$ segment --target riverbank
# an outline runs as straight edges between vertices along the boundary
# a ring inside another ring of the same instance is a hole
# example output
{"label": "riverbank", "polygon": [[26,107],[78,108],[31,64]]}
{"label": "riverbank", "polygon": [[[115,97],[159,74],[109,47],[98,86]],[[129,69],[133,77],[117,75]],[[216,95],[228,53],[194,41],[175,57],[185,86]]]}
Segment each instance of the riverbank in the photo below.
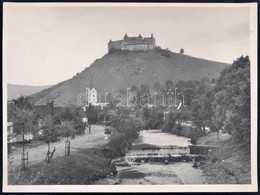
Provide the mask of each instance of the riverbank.
{"label": "riverbank", "polygon": [[251,158],[250,147],[250,143],[245,143],[241,142],[237,143],[232,141],[230,136],[227,134],[221,134],[218,140],[216,132],[212,132],[202,137],[198,140],[198,144],[216,145],[221,146],[215,151],[214,151],[207,161],[199,168],[203,171],[203,176],[207,182],[207,183],[212,184],[251,184],[251,166],[250,168],[251,163],[250,158]]}
{"label": "riverbank", "polygon": [[202,171],[199,169],[195,169],[192,167],[193,163],[184,163],[180,162],[180,163],[171,164],[167,165],[159,164],[150,164],[146,163],[139,165],[133,165],[130,167],[117,167],[118,174],[112,177],[108,178],[100,179],[92,184],[99,185],[159,185],[190,184],[202,184],[205,182],[202,176]]}

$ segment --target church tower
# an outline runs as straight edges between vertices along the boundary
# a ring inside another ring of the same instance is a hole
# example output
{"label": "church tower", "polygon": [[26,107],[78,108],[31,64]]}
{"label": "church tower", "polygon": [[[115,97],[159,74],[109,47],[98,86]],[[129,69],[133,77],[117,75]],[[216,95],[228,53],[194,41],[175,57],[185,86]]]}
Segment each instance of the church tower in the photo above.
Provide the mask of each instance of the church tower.
{"label": "church tower", "polygon": [[89,86],[91,87],[87,88],[86,87],[87,102],[88,106],[89,104],[93,104],[97,103],[97,92],[95,88],[94,89],[93,81],[93,77],[91,76],[90,84]]}

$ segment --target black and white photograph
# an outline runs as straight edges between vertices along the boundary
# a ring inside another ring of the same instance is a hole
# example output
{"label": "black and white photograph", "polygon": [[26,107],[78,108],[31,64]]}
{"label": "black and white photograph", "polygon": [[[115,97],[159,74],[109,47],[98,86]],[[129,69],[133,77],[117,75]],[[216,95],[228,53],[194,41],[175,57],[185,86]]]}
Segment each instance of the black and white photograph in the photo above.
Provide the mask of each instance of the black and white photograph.
{"label": "black and white photograph", "polygon": [[174,192],[257,192],[257,23],[257,3],[232,3],[226,4],[200,3],[9,3],[3,3],[3,126],[3,191],[8,192]]}

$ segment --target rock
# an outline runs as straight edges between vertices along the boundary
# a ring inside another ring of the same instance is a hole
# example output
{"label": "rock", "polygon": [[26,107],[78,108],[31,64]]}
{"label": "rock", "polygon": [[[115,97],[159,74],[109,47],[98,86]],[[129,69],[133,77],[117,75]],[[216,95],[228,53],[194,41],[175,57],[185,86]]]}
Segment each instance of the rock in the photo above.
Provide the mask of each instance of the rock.
{"label": "rock", "polygon": [[193,164],[194,169],[195,168],[199,167],[198,166],[196,162]]}

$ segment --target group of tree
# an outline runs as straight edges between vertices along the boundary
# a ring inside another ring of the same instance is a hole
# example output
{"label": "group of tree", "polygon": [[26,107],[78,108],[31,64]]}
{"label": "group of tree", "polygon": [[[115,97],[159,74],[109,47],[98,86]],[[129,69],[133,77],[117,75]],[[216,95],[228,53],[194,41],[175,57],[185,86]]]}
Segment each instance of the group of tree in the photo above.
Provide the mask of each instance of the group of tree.
{"label": "group of tree", "polygon": [[[180,80],[175,84],[170,80],[166,81],[164,88],[159,82],[155,82],[153,86],[156,92],[164,93],[176,87],[181,93],[185,94],[185,106],[181,108],[181,112],[173,109],[170,113],[169,111],[167,115],[163,120],[163,113],[167,110],[161,107],[151,108],[143,108],[143,119],[145,122],[145,126],[147,129],[152,128],[161,128],[165,131],[180,135],[185,135],[191,138],[193,143],[196,143],[196,139],[206,134],[206,127],[209,127],[213,131],[219,132],[221,130],[232,135],[233,140],[242,141],[250,141],[250,61],[248,56],[242,56],[234,61],[232,65],[225,68],[219,78],[210,80],[206,77],[204,77],[199,81],[184,81]],[[194,126],[189,128],[189,133],[183,133],[187,129],[182,127],[178,121],[181,113],[182,120],[191,120]]]}
{"label": "group of tree", "polygon": [[163,123],[164,113],[164,109],[160,106],[156,107],[151,107],[153,108],[146,107],[142,108],[143,113],[142,118],[144,122],[145,126],[145,129],[158,129],[162,127]]}
{"label": "group of tree", "polygon": [[214,115],[212,116],[214,126],[218,129],[222,129],[223,131],[227,132],[232,135],[233,139],[239,141],[243,141],[250,142],[250,114],[251,110],[250,93],[250,61],[248,56],[242,56],[233,62],[232,66],[226,67],[224,71],[221,74],[218,80],[215,88],[213,92],[213,99],[212,106]]}
{"label": "group of tree", "polygon": [[178,112],[170,112],[165,118],[164,125],[163,123],[162,131],[163,131],[175,134],[180,136],[181,134],[182,136],[181,130],[182,132],[182,127],[179,121],[178,123],[177,120],[180,120],[180,113]]}
{"label": "group of tree", "polygon": [[132,110],[129,108],[123,107],[119,107],[121,108],[116,109],[109,113],[110,122],[109,124],[109,128],[106,128],[106,129],[110,135],[109,141],[107,145],[108,150],[108,154],[111,160],[115,157],[123,156],[132,144],[132,143],[139,135],[139,131],[143,129],[144,126],[142,121],[141,118],[137,118],[132,114]]}
{"label": "group of tree", "polygon": [[206,91],[198,96],[197,98],[192,99],[191,108],[191,112],[192,120],[199,132],[201,129],[205,134],[205,126],[209,126],[211,130],[219,132],[221,130],[228,133],[232,135],[232,139],[236,141],[241,141],[250,142],[250,73],[250,61],[248,56],[242,56],[234,61],[232,65],[225,68],[218,79],[216,80],[216,84],[213,90],[209,91]]}
{"label": "group of tree", "polygon": [[14,134],[19,135],[30,133],[34,135],[34,140],[51,141],[58,141],[62,137],[70,136],[73,137],[77,134],[82,134],[85,130],[85,123],[83,123],[82,118],[86,116],[86,115],[82,108],[78,107],[72,105],[68,107],[59,107],[59,109],[54,109],[53,103],[43,106],[38,107],[33,104],[29,96],[26,97],[22,96],[18,98],[13,100],[11,104],[8,104],[8,121],[13,122],[13,128]]}

